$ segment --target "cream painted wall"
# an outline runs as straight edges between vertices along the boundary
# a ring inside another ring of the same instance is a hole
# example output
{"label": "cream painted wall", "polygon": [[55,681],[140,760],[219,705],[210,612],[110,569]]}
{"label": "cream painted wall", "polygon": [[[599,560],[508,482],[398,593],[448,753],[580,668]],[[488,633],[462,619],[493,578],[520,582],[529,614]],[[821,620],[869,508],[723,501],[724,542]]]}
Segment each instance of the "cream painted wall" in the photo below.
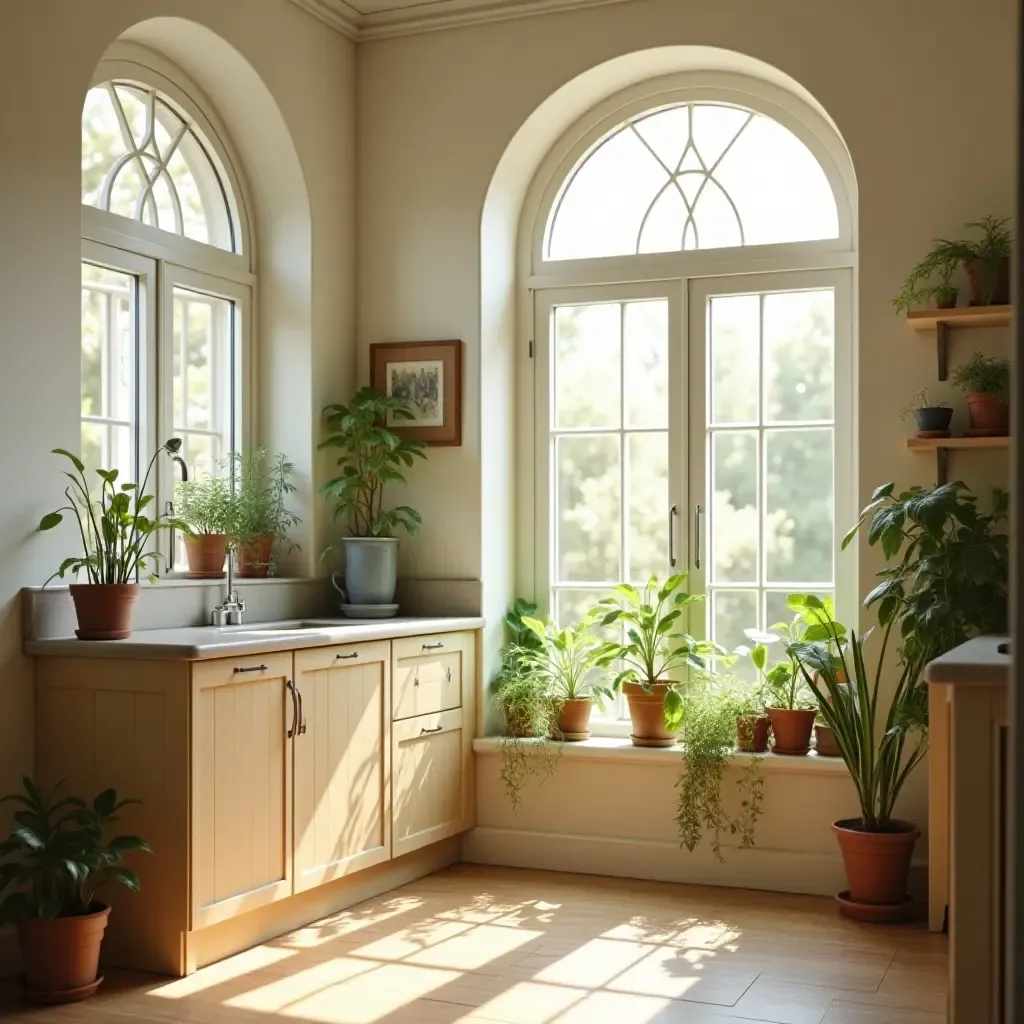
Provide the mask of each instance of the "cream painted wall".
{"label": "cream painted wall", "polygon": [[[59,498],[59,476],[50,448],[75,445],[78,432],[80,303],[80,117],[84,95],[97,62],[115,39],[147,19],[188,19],[210,31],[193,33],[183,21],[148,22],[131,37],[177,61],[209,96],[242,159],[260,153],[259,132],[271,129],[252,115],[260,94],[270,91],[308,190],[307,237],[294,240],[284,266],[264,261],[259,268],[271,293],[296,266],[312,267],[312,292],[306,284],[306,310],[297,319],[288,308],[262,318],[261,351],[295,345],[305,372],[274,399],[278,415],[261,417],[269,440],[291,436],[309,495],[319,407],[349,390],[353,379],[354,291],[354,168],[355,62],[353,45],[285,0],[95,0],[0,0],[0,88],[6,100],[0,105],[0,255],[0,309],[4,372],[0,378],[0,420],[5,440],[0,458],[5,487],[0,502],[0,743],[0,792],[10,792],[32,767],[33,700],[30,662],[20,655],[19,588],[42,583],[66,553],[71,538],[30,536],[39,516]],[[269,168],[243,167],[257,196],[256,229],[274,227],[273,191],[258,180]],[[315,565],[315,550],[328,535],[327,509],[309,502],[309,541],[304,546],[309,568]],[[300,429],[285,433],[289,413]],[[283,333],[304,321],[298,334]]]}
{"label": "cream painted wall", "polygon": [[[426,518],[421,541],[403,546],[402,569],[410,576],[484,579],[485,596],[495,576],[502,591],[485,602],[491,620],[513,585],[507,563],[492,570],[495,542],[508,537],[508,523],[491,524],[487,489],[500,485],[509,446],[480,425],[509,423],[501,388],[508,340],[500,328],[482,342],[501,349],[481,366],[481,323],[498,324],[512,316],[509,296],[493,295],[493,273],[486,273],[485,308],[481,309],[481,264],[508,268],[508,250],[481,252],[481,218],[492,177],[513,136],[545,99],[597,65],[636,51],[679,44],[721,47],[765,61],[795,79],[826,109],[847,143],[857,176],[859,193],[859,495],[885,480],[927,484],[934,479],[934,463],[906,452],[898,412],[916,388],[935,380],[935,348],[908,331],[887,302],[932,236],[958,233],[967,219],[1013,212],[1016,5],[1010,0],[923,0],[844,2],[727,0],[714,4],[682,4],[675,0],[636,0],[630,3],[360,45],[359,52],[359,371],[366,376],[366,346],[377,340],[460,337],[467,343],[464,447],[432,451],[429,463],[416,469],[408,497]],[[494,758],[480,757],[479,818],[492,827],[557,829],[554,809],[588,785],[577,771],[560,772],[546,787],[541,819],[513,818],[500,806]],[[952,472],[979,490],[1007,480],[1005,453],[954,456]],[[953,363],[980,347],[997,354],[1008,349],[1009,333],[959,333]],[[923,770],[907,789],[900,811],[923,825],[927,819]],[[881,562],[873,551],[861,550],[859,572],[864,593]],[[821,790],[822,822],[845,809]],[[520,322],[516,341],[524,344],[532,328]],[[798,833],[792,849],[809,849]],[[623,834],[610,814],[607,828]]]}

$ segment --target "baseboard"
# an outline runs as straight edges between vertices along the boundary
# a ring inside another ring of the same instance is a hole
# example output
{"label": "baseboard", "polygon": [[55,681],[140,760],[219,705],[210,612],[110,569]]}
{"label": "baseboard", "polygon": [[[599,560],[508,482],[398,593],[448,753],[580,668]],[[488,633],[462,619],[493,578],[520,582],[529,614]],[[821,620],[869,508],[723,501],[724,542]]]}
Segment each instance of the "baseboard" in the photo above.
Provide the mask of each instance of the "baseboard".
{"label": "baseboard", "polygon": [[[831,896],[845,888],[845,875],[840,853],[826,854],[758,848],[747,850],[723,847],[724,864],[717,861],[707,845],[691,853],[672,842],[485,827],[476,827],[463,837],[462,858],[466,862],[672,882]],[[912,894],[919,899],[926,890],[926,864],[913,864],[910,885]]]}

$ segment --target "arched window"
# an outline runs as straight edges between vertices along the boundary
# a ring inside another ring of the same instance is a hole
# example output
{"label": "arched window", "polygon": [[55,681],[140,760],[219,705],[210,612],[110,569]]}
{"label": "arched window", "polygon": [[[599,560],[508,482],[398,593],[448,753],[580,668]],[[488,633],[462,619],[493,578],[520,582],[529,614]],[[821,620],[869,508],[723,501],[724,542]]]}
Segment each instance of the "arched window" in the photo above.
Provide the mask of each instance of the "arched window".
{"label": "arched window", "polygon": [[527,208],[534,213],[523,233],[524,259],[534,307],[534,372],[521,408],[532,408],[534,513],[529,537],[530,561],[520,569],[525,585],[563,624],[577,619],[621,581],[643,585],[650,575],[688,571],[690,589],[706,594],[687,627],[732,649],[746,642],[745,629],[766,629],[788,616],[787,594],[808,591],[835,597],[842,616],[856,608],[855,561],[839,558],[839,536],[855,514],[852,311],[855,186],[845,147],[825,116],[789,92],[736,76],[677,77],[610,99],[556,146],[534,182]]}
{"label": "arched window", "polygon": [[[199,90],[157,56],[138,47],[119,44],[100,66],[84,101],[82,119],[82,207],[83,221],[81,399],[81,456],[89,467],[118,468],[122,480],[136,480],[161,441],[173,435],[183,438],[183,457],[189,472],[209,472],[228,452],[243,447],[251,389],[249,351],[254,286],[249,237],[237,165]],[[155,484],[161,508],[173,500],[174,482],[169,464],[163,464]],[[165,551],[172,564],[181,560],[181,552]]]}

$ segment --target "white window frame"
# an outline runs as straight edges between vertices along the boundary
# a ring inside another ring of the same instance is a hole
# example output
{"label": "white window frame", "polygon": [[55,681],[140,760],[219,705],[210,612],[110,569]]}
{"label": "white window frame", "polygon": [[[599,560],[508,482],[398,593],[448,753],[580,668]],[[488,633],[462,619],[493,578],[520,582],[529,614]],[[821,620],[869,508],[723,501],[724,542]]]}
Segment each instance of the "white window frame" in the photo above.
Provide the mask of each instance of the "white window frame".
{"label": "white window frame", "polygon": [[[256,364],[254,311],[256,307],[255,245],[247,213],[247,193],[238,160],[209,100],[178,69],[147,48],[119,41],[97,67],[90,86],[97,86],[111,80],[133,81],[162,92],[186,112],[209,145],[207,152],[227,187],[229,210],[235,221],[239,252],[232,252],[82,203],[82,260],[134,274],[140,278],[139,308],[146,330],[139,335],[139,415],[138,471],[143,474],[157,446],[170,436],[173,366],[173,284],[233,301],[236,310],[235,339],[236,358],[234,399],[236,403],[235,446],[240,450],[250,449],[255,433]],[[169,460],[158,460],[149,486],[162,512],[172,500],[179,472]],[[173,566],[172,538],[164,534],[158,542],[167,579],[182,576],[184,567]]]}
{"label": "white window frame", "polygon": [[[839,539],[857,514],[857,441],[856,437],[857,381],[856,340],[857,237],[856,184],[847,150],[831,122],[808,101],[781,87],[744,76],[709,71],[667,76],[632,87],[608,98],[585,115],[554,145],[538,171],[526,197],[519,236],[518,275],[521,285],[518,314],[523,329],[517,361],[517,421],[523,425],[522,437],[534,431],[534,443],[519,446],[517,454],[516,592],[537,601],[541,611],[547,614],[551,580],[549,573],[550,466],[547,459],[549,400],[548,310],[561,296],[588,295],[599,302],[603,294],[610,301],[628,294],[622,286],[642,288],[651,284],[677,294],[681,309],[682,347],[670,336],[670,387],[688,395],[687,374],[695,372],[689,337],[692,295],[704,279],[734,277],[737,291],[756,290],[753,281],[778,273],[780,282],[798,272],[837,272],[835,378],[836,384],[835,495],[837,615],[857,621],[858,566],[852,554],[839,558]],[[838,237],[817,241],[568,260],[544,260],[543,249],[551,210],[580,158],[624,121],[644,111],[685,102],[732,103],[771,117],[792,131],[816,156],[834,192],[838,219]],[[677,467],[670,462],[670,503],[680,501],[675,538],[678,568],[689,568],[694,590],[704,582],[692,564],[691,493],[703,494],[704,482],[695,490],[690,467]],[[686,452],[686,431],[693,444],[704,445],[704,423],[675,424],[670,402],[670,450]],[[594,721],[596,735],[629,735],[628,721]],[[675,351],[689,353],[686,359],[676,359]]]}

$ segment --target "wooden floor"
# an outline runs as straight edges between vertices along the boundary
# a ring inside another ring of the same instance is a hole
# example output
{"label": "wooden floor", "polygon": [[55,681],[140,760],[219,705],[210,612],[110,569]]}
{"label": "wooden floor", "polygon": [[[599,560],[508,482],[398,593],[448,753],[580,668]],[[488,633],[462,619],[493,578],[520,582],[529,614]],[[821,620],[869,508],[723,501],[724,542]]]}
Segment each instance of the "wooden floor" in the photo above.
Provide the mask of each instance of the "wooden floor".
{"label": "wooden floor", "polygon": [[0,1020],[46,1024],[169,1024],[257,1024],[270,1018],[338,1024],[453,1024],[458,1021],[493,1021],[507,1024],[695,1024],[740,1020],[803,1024],[941,1024],[945,1021],[946,940],[917,926],[889,927],[859,925],[840,919],[831,900],[716,888],[703,888],[463,865],[424,879],[184,978],[172,980],[111,972],[96,998],[76,1006],[27,1010],[9,986],[0,990]]}

